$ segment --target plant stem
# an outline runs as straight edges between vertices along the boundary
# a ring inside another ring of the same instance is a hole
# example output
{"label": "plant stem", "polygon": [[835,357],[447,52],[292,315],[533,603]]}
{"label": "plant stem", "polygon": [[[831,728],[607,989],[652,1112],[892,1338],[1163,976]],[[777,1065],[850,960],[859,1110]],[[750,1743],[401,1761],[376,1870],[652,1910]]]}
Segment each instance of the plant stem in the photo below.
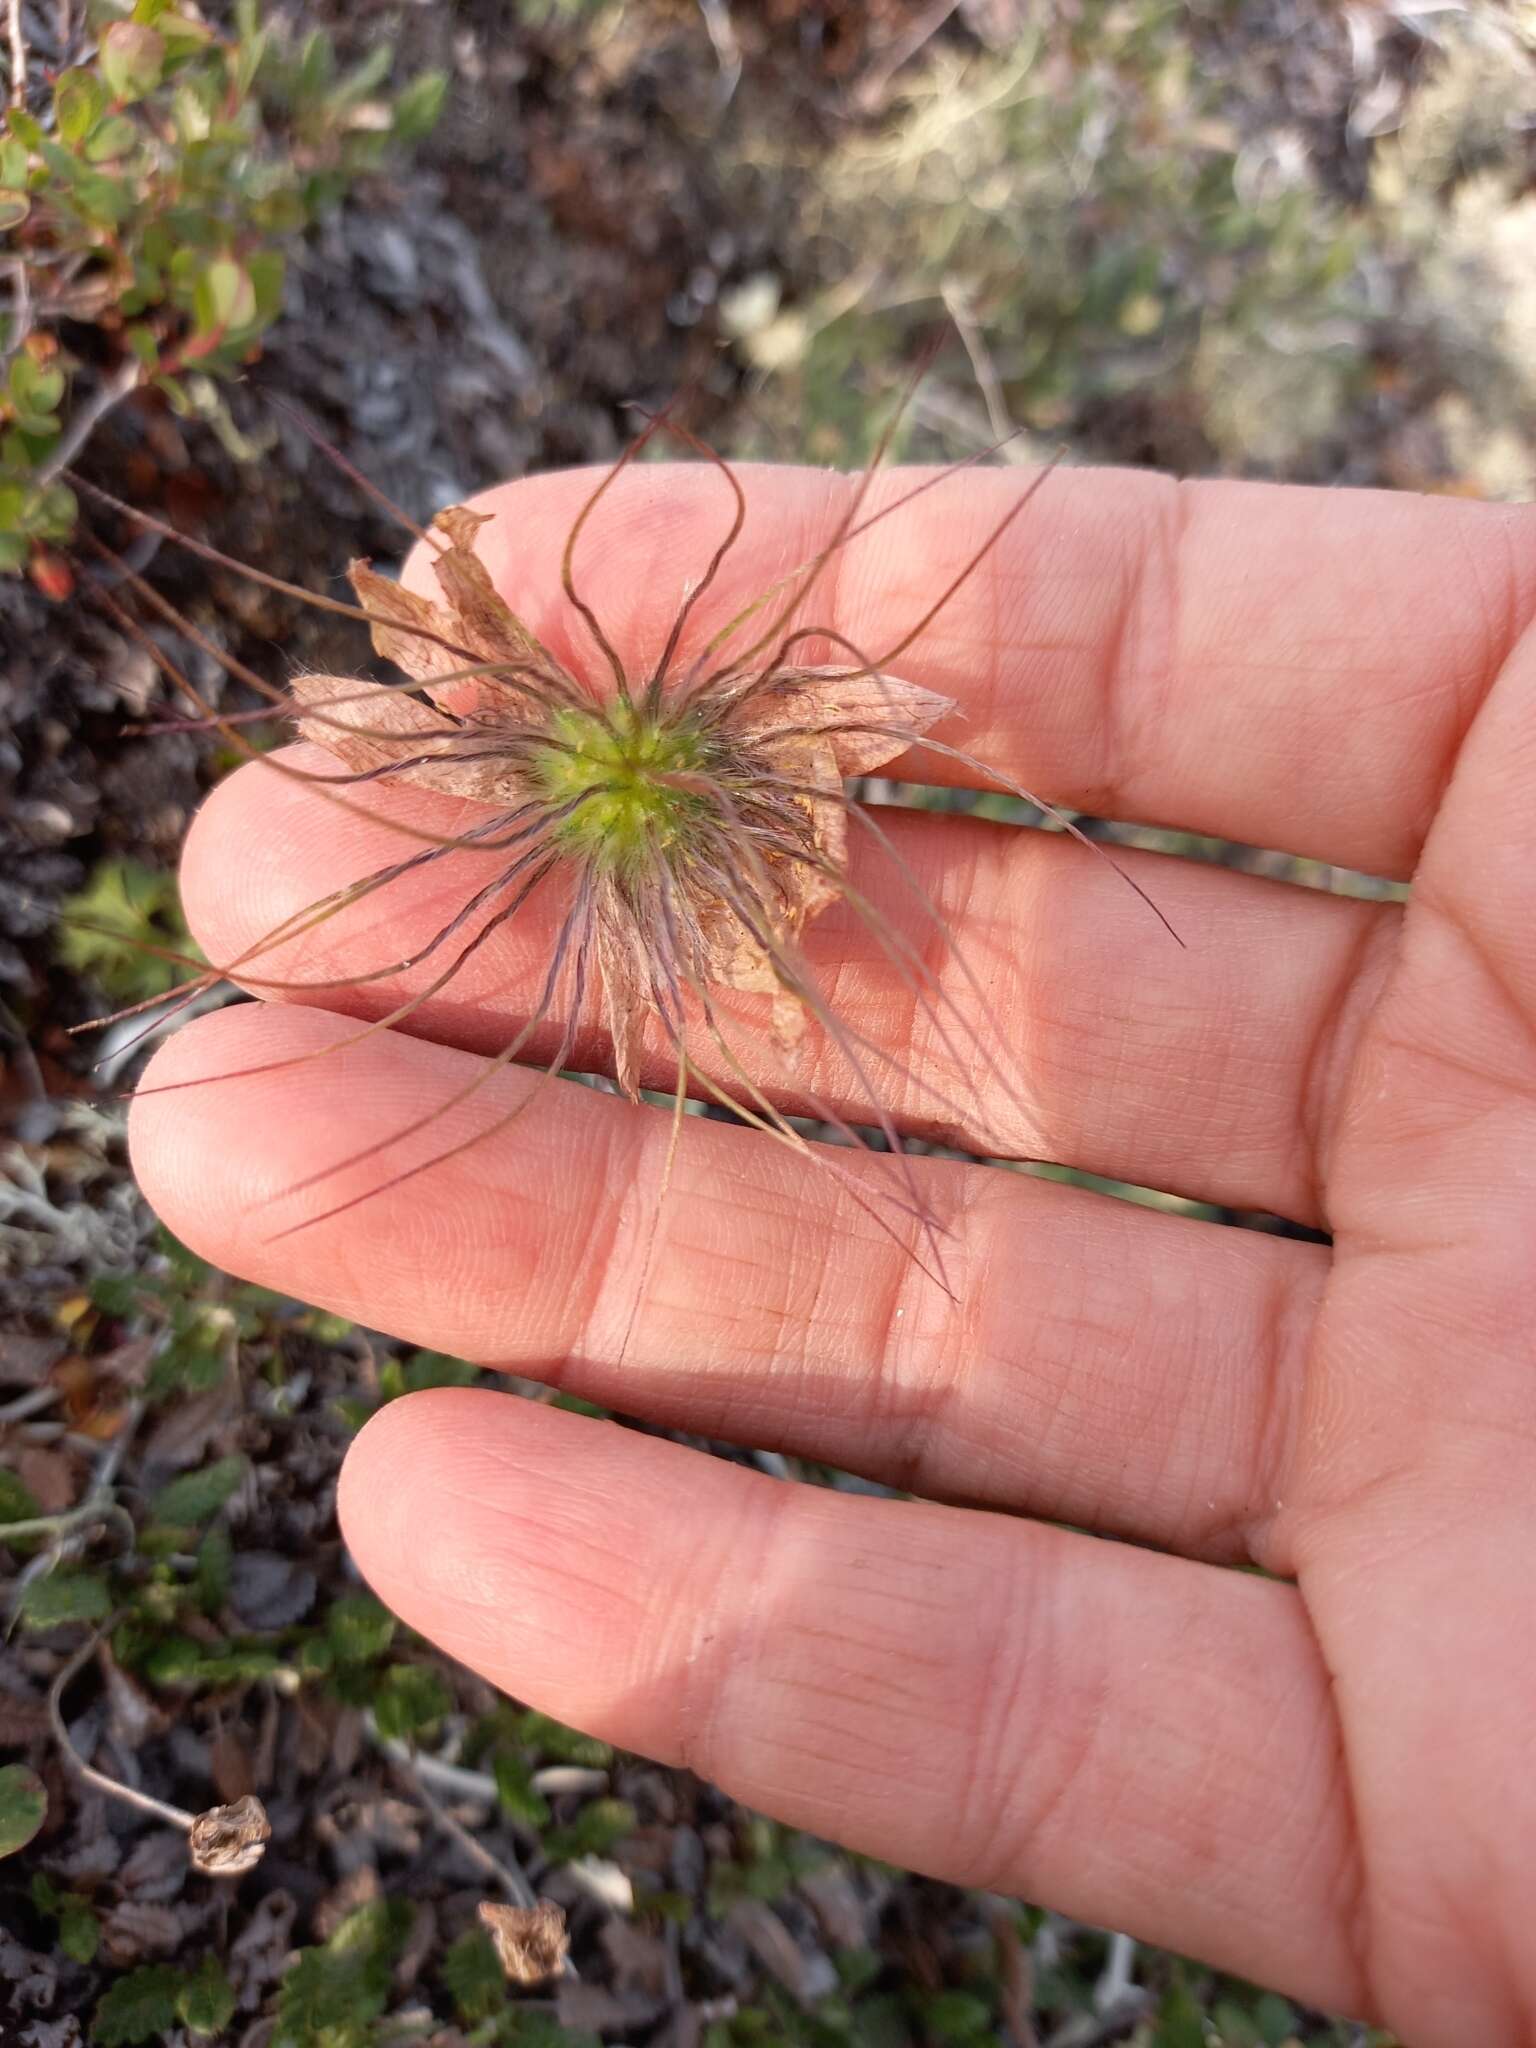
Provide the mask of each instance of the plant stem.
{"label": "plant stem", "polygon": [[47,1704],[52,1731],[65,1761],[82,1780],[109,1796],[189,1833],[194,1825],[195,1816],[174,1805],[160,1801],[98,1771],[83,1759],[73,1745],[63,1718],[62,1699],[64,1691],[97,1650],[105,1633],[103,1629],[94,1632],[60,1670],[50,1687]]}
{"label": "plant stem", "polygon": [[34,481],[39,486],[49,483],[74,461],[95,429],[107,415],[139,386],[143,379],[143,369],[137,358],[129,358],[73,416],[69,428],[45,462],[38,465]]}
{"label": "plant stem", "polygon": [[449,1835],[480,1869],[493,1878],[514,1905],[530,1910],[538,1904],[537,1895],[519,1866],[498,1861],[437,1799],[427,1786],[414,1755],[404,1743],[381,1735],[371,1713],[366,1717],[369,1734],[440,1828]]}
{"label": "plant stem", "polygon": [[21,22],[21,0],[8,0],[7,11],[11,69],[9,103],[14,107],[23,107],[26,90],[27,50]]}
{"label": "plant stem", "polygon": [[[66,1512],[0,1524],[0,1541],[9,1542],[15,1538],[29,1538],[41,1536],[63,1537],[94,1523],[111,1521],[119,1523],[126,1531],[128,1544],[132,1546],[135,1533],[131,1517],[117,1502],[104,1500],[89,1502]],[[13,1411],[20,1404],[12,1404]]]}

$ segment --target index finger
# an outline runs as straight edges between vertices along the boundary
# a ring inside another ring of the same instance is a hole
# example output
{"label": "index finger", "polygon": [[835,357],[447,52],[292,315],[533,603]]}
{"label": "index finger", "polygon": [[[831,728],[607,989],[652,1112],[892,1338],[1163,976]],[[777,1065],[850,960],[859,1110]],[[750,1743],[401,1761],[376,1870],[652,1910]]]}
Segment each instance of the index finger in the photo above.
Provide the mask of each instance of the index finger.
{"label": "index finger", "polygon": [[[1060,468],[892,669],[955,698],[960,711],[933,734],[1066,807],[1193,831],[1399,877],[1410,872],[1466,729],[1536,607],[1536,510],[1388,493],[1218,481],[1182,483],[1152,473]],[[796,623],[828,628],[875,661],[923,617],[1032,482],[1029,471],[968,469],[944,479],[848,542],[833,557]],[[621,621],[627,656],[659,658],[690,579],[699,578],[730,520],[722,478],[705,465],[645,465],[618,474],[582,533],[574,564],[579,589],[601,618]],[[582,469],[496,487],[473,502],[492,517],[477,546],[506,598],[563,660],[602,681],[590,639],[560,590],[560,555],[572,523],[603,473]],[[744,466],[745,530],[690,622],[677,658],[683,664],[768,585],[826,547],[859,486],[859,478],[802,468]],[[908,780],[968,786],[978,778],[955,761],[917,747],[886,771]],[[880,513],[935,472],[906,468],[875,476],[858,517]],[[813,640],[796,649],[796,661],[837,660],[845,650]],[[737,637],[748,645],[774,613],[763,611]],[[431,589],[419,549],[406,580]]]}

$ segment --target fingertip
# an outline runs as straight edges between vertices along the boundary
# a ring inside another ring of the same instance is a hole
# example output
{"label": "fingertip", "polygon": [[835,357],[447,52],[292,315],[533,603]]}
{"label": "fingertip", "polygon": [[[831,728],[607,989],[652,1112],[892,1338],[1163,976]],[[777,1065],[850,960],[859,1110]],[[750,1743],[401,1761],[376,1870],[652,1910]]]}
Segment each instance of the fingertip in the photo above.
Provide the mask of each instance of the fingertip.
{"label": "fingertip", "polygon": [[466,1400],[473,1411],[486,1396],[467,1389],[432,1389],[386,1402],[365,1422],[345,1455],[338,1484],[337,1513],[342,1533],[360,1570],[372,1585],[398,1590],[406,1564],[420,1565],[437,1520],[431,1504],[440,1497],[446,1470],[451,1474]]}
{"label": "fingertip", "polygon": [[211,962],[232,963],[241,951],[314,895],[314,871],[325,872],[325,863],[310,852],[317,836],[309,790],[283,773],[285,767],[328,769],[336,765],[318,749],[301,743],[246,762],[215,784],[196,812],[183,843],[179,880],[182,910],[192,935]]}
{"label": "fingertip", "polygon": [[[488,1388],[427,1390],[391,1401],[367,1422],[347,1454],[338,1488],[337,1519],[356,1566],[378,1596],[410,1626],[508,1691],[553,1703],[550,1710],[569,1714],[571,1698],[606,1699],[605,1685],[621,1658],[634,1606],[624,1570],[625,1544],[609,1543],[591,1512],[573,1513],[573,1504],[606,1495],[629,1461],[612,1428]],[[598,1647],[594,1669],[573,1648],[574,1642]],[[572,1571],[578,1551],[589,1566],[598,1557],[595,1571]]]}

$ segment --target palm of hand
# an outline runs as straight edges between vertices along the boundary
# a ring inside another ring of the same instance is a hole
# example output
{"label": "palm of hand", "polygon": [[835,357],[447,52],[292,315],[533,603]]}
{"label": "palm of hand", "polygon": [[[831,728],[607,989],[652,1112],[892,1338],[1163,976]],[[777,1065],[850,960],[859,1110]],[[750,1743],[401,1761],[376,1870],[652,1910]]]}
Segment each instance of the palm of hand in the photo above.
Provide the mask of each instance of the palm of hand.
{"label": "palm of hand", "polygon": [[[402,1037],[392,1033],[331,1061],[140,1101],[134,1153],[157,1207],[189,1242],[232,1268],[431,1345],[514,1367],[663,1422],[824,1458],[971,1508],[881,1502],[784,1487],[567,1414],[460,1390],[393,1404],[362,1435],[343,1478],[342,1518],[367,1576],[411,1622],[524,1698],[629,1746],[690,1764],[750,1802],[898,1861],[1028,1895],[1404,2029],[1416,2046],[1527,2041],[1536,2027],[1532,1574],[1536,1532],[1536,942],[1536,589],[1514,546],[1528,515],[1452,504],[1075,474],[948,611],[907,672],[967,704],[974,751],[1076,803],[1416,877],[1412,909],[1324,898],[1185,863],[1136,868],[1193,944],[1177,956],[1129,895],[1068,846],[952,820],[898,819],[904,854],[986,959],[1060,1157],[1092,1170],[1328,1227],[1333,1248],[1225,1230],[971,1167],[932,1169],[961,1265],[956,1312],[807,1175],[743,1134],[702,1126],[678,1158],[663,1260],[635,1316],[643,1233],[623,1195],[656,1169],[659,1118],[556,1090],[494,1155],[467,1153],[392,1200],[272,1243],[262,1220],[276,1192],[397,1126],[505,1036],[536,957],[511,939]],[[288,912],[399,850],[399,840],[248,770],[220,790],[188,853],[187,905],[211,957],[230,957]],[[644,647],[717,514],[696,471],[617,494],[605,561],[613,626]],[[989,523],[1017,480],[983,476],[969,496],[843,563],[831,613],[856,642],[874,641]],[[151,1081],[220,1073],[329,1042],[335,1023],[290,1003],[221,1013],[160,1054]],[[755,481],[747,551],[772,574],[826,527],[828,483],[770,471]],[[503,578],[522,608],[565,531],[579,486],[557,477],[505,500]],[[890,983],[857,959],[837,987],[866,1025],[898,1037]],[[342,973],[377,958],[378,931],[326,940]],[[443,800],[399,794],[378,807],[443,829]],[[1106,1543],[984,1508],[1045,1515],[1161,1547]],[[1291,1584],[1215,1569],[1249,1559]],[[392,985],[344,999],[380,1014]],[[913,1059],[943,1063],[912,1025]]]}

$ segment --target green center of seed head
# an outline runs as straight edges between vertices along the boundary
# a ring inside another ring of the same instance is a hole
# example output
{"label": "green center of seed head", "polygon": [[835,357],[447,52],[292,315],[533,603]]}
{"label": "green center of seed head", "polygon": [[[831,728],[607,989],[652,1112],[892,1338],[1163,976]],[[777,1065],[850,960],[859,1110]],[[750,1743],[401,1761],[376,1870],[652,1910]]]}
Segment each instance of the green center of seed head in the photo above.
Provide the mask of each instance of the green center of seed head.
{"label": "green center of seed head", "polygon": [[540,794],[554,806],[583,799],[555,831],[564,846],[606,872],[634,876],[671,851],[706,806],[699,794],[675,788],[660,778],[706,767],[708,749],[692,723],[618,702],[601,711],[562,709],[550,716],[549,745],[534,755],[533,772]]}

